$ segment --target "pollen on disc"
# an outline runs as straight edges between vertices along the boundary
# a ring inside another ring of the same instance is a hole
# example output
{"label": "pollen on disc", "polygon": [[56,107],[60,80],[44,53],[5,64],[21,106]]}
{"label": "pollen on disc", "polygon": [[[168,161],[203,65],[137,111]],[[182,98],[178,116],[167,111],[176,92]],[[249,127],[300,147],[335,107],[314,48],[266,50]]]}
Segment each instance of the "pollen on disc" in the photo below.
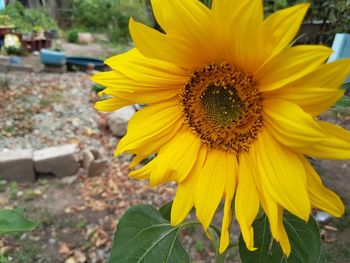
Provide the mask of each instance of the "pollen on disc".
{"label": "pollen on disc", "polygon": [[241,72],[231,65],[227,63],[222,63],[218,64],[210,64],[195,71],[185,84],[181,96],[181,102],[186,121],[191,130],[200,138],[202,142],[212,148],[233,152],[247,151],[251,143],[256,139],[257,135],[263,124],[262,113],[262,100],[258,89],[254,86],[254,82],[252,76]]}

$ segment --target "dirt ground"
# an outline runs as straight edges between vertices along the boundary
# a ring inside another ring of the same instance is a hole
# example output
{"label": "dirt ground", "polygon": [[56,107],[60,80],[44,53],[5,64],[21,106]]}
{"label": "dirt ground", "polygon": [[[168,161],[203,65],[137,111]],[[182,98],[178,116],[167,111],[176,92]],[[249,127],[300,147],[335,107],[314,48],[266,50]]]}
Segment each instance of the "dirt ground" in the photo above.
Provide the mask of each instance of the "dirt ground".
{"label": "dirt ground", "polygon": [[[91,145],[103,147],[110,161],[105,173],[96,177],[87,177],[84,171],[80,170],[77,175],[61,179],[50,177],[39,177],[36,183],[19,184],[12,182],[0,181],[0,206],[21,210],[31,219],[38,222],[39,226],[33,232],[29,233],[1,236],[0,241],[0,263],[84,263],[105,262],[110,249],[114,230],[118,220],[128,207],[137,204],[151,204],[160,207],[172,199],[175,193],[175,185],[171,184],[151,189],[145,181],[137,181],[127,178],[128,162],[112,158],[117,139],[112,136],[106,126],[105,115],[92,112],[87,110],[85,114],[90,117],[87,124],[83,118],[78,126],[74,127],[74,111],[67,117],[62,113],[60,117],[63,121],[83,138],[80,143],[82,147]],[[346,214],[340,219],[331,218],[320,226],[325,252],[328,262],[341,263],[350,263],[350,161],[339,161],[315,160],[314,164],[326,184],[341,196],[346,206]],[[211,263],[214,254],[212,245],[206,238],[202,230],[189,229],[183,234],[183,239],[194,263]],[[345,108],[333,108],[320,118],[350,129],[350,104]],[[74,96],[62,96],[39,101],[44,107],[45,111],[56,110],[59,105],[66,105],[69,99],[77,99],[79,94],[73,92]],[[91,48],[96,56],[110,56],[94,46],[83,49],[70,44],[65,47],[73,54],[81,53],[92,54]],[[87,99],[73,103],[85,105],[87,109],[92,107],[96,96],[88,89],[84,89],[83,94]],[[237,249],[229,253],[226,262],[231,263],[240,262]],[[234,222],[232,238],[238,240],[238,226]],[[8,130],[4,136],[13,136],[15,141],[24,134],[11,134]],[[37,63],[35,56],[29,59],[28,63]],[[54,145],[56,141],[50,141],[50,133],[44,138]],[[219,211],[214,221],[219,223],[221,211]],[[0,96],[0,106],[7,102],[1,98],[6,98]],[[50,94],[50,89],[54,90],[56,86],[50,86],[46,92]],[[19,100],[12,101],[17,104],[23,99],[19,96]],[[59,138],[58,143],[63,143],[65,138]],[[93,127],[92,131],[86,131],[86,127]],[[66,136],[65,131],[61,131],[60,136]],[[96,125],[90,125],[91,117]],[[0,117],[5,114],[0,108]],[[32,97],[34,98],[40,93],[36,92]],[[69,74],[68,78],[75,79]],[[68,142],[73,138],[66,138]],[[87,78],[79,75],[79,78]],[[60,89],[56,91],[63,93]]]}

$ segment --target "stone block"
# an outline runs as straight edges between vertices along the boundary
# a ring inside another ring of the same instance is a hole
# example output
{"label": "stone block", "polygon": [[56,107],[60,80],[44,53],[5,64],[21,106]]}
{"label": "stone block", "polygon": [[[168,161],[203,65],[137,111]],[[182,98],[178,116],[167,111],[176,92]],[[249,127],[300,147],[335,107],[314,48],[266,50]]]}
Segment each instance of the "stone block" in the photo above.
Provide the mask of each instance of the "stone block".
{"label": "stone block", "polygon": [[35,170],[39,173],[53,174],[59,177],[62,177],[74,175],[79,169],[80,165],[77,154],[77,145],[73,144],[67,144],[69,145],[56,146],[34,151],[33,156]]}
{"label": "stone block", "polygon": [[4,56],[0,55],[0,64],[6,64],[6,66],[9,62],[9,57],[8,56]]}
{"label": "stone block", "polygon": [[91,33],[87,32],[79,32],[78,35],[78,43],[81,44],[91,44],[94,40],[94,39]]}
{"label": "stone block", "polygon": [[33,68],[29,66],[15,65],[8,65],[9,72],[10,71],[16,71],[29,72],[33,72]]}
{"label": "stone block", "polygon": [[102,155],[100,151],[92,149],[91,150],[87,149],[83,151],[83,166],[88,176],[96,176],[102,174],[105,170],[107,166],[107,161]]}
{"label": "stone block", "polygon": [[108,116],[108,124],[111,131],[114,136],[120,137],[124,136],[126,134],[128,122],[131,118],[135,112],[135,110],[132,106],[128,106],[123,108],[122,108],[112,113]]}
{"label": "stone block", "polygon": [[33,154],[31,150],[27,150],[23,149],[24,150],[13,150],[6,152],[0,152],[0,178],[10,181],[25,182],[31,181],[35,181],[35,176],[33,162]]}

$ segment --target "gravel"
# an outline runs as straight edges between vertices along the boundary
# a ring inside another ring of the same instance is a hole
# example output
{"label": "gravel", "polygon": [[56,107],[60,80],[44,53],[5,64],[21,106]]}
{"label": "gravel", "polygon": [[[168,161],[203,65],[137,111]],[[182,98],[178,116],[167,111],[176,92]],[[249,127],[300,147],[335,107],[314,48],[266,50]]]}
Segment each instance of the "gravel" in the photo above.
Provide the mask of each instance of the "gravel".
{"label": "gravel", "polygon": [[101,141],[97,139],[101,136],[101,132],[98,127],[99,114],[93,107],[93,100],[96,100],[96,95],[91,89],[92,82],[89,79],[89,75],[84,73],[66,73],[62,74],[40,73],[11,72],[10,74],[0,74],[1,83],[7,83],[7,85],[0,86],[0,121],[1,125],[0,134],[0,150],[5,148],[10,149],[22,148],[33,149],[41,149],[45,147],[59,145],[67,143],[77,143],[81,147],[88,147],[101,148]]}

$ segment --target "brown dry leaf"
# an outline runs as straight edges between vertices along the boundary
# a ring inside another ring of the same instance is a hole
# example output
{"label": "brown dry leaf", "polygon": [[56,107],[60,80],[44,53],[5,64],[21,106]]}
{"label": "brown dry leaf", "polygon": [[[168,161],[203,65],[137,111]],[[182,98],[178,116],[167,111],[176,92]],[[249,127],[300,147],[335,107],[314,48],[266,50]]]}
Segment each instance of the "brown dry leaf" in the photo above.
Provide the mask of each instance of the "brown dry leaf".
{"label": "brown dry leaf", "polygon": [[127,206],[127,202],[123,201],[121,201],[117,203],[117,207],[119,208],[123,208]]}
{"label": "brown dry leaf", "polygon": [[331,238],[327,238],[326,236],[325,241],[327,243],[334,243],[337,239],[335,237]]}
{"label": "brown dry leaf", "polygon": [[110,240],[109,235],[101,228],[99,228],[96,233],[97,237],[96,242],[95,240],[95,245],[96,247],[100,247],[107,244]]}
{"label": "brown dry leaf", "polygon": [[8,204],[8,199],[5,197],[0,197],[0,206],[2,207]]}
{"label": "brown dry leaf", "polygon": [[86,127],[84,133],[88,136],[90,136],[94,134],[95,133],[91,128],[87,127],[87,129]]}
{"label": "brown dry leaf", "polygon": [[[72,206],[71,206],[67,208],[66,209],[65,211],[66,213],[79,212],[85,211],[87,208],[88,207],[84,205],[76,206],[78,205],[74,205]],[[68,211],[70,212],[66,212],[66,210]]]}
{"label": "brown dry leaf", "polygon": [[77,250],[75,250],[74,253],[74,258],[78,261],[76,262],[82,263],[86,262],[87,258],[81,251]]}
{"label": "brown dry leaf", "polygon": [[73,211],[72,207],[68,207],[64,209],[64,212],[67,213],[72,213]]}
{"label": "brown dry leaf", "polygon": [[38,196],[42,196],[43,194],[42,190],[38,189],[36,189],[33,191],[35,195],[36,194]]}
{"label": "brown dry leaf", "polygon": [[325,229],[330,231],[337,232],[338,230],[336,227],[328,225],[325,225],[324,228]]}
{"label": "brown dry leaf", "polygon": [[69,258],[65,260],[65,263],[78,263],[76,259],[73,257],[69,257]]}
{"label": "brown dry leaf", "polygon": [[59,253],[62,255],[67,256],[71,254],[72,252],[67,243],[63,242],[61,244],[60,242],[59,249]]}
{"label": "brown dry leaf", "polygon": [[108,181],[108,185],[112,193],[118,193],[119,189],[117,184],[114,180],[113,181],[111,177]]}
{"label": "brown dry leaf", "polygon": [[70,144],[77,144],[77,146],[80,142],[80,140],[76,138],[71,138],[69,141]]}
{"label": "brown dry leaf", "polygon": [[102,211],[107,210],[108,206],[108,204],[107,204],[102,200],[91,200],[90,205],[91,203],[91,207],[93,211]]}

